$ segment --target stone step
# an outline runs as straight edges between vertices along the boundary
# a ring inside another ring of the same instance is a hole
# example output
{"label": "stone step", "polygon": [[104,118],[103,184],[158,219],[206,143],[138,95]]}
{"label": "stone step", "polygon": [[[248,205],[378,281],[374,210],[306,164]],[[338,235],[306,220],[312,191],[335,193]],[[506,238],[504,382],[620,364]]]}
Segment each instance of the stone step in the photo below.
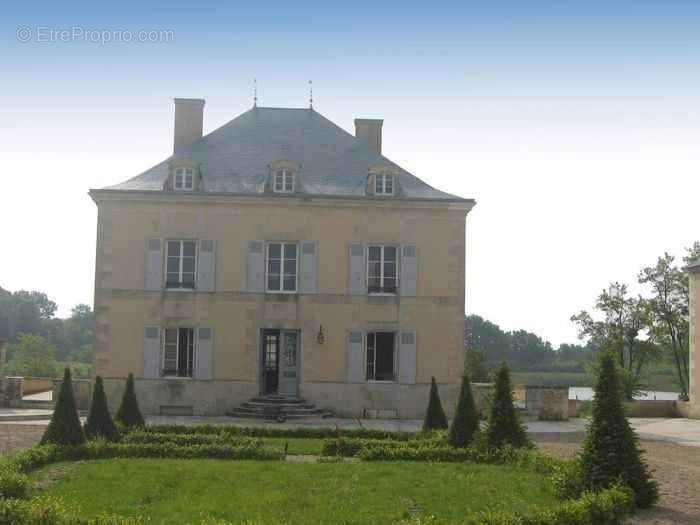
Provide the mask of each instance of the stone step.
{"label": "stone step", "polygon": [[255,409],[271,409],[278,408],[282,410],[289,411],[300,409],[310,409],[315,408],[313,404],[307,402],[301,403],[292,403],[284,402],[272,403],[256,401],[251,400],[251,401],[242,402],[241,407]]}
{"label": "stone step", "polygon": [[274,414],[278,413],[293,414],[317,414],[323,411],[313,406],[303,408],[299,407],[292,407],[292,408],[277,406],[269,406],[271,407],[263,406],[245,406],[245,403],[235,408],[242,412],[254,414],[260,413],[261,414]]}
{"label": "stone step", "polygon": [[52,401],[37,400],[33,400],[23,399],[20,404],[21,408],[26,409],[32,409],[53,410],[56,404]]}
{"label": "stone step", "polygon": [[[277,414],[262,412],[253,412],[242,410],[239,408],[235,408],[227,413],[228,416],[236,418],[263,420],[276,420]],[[309,419],[328,418],[333,416],[331,413],[317,409],[317,411],[311,412],[286,412],[278,414],[286,420],[298,420]]]}
{"label": "stone step", "polygon": [[273,395],[267,396],[259,396],[252,398],[249,402],[261,403],[266,404],[303,404],[308,402],[302,398],[289,396]]}

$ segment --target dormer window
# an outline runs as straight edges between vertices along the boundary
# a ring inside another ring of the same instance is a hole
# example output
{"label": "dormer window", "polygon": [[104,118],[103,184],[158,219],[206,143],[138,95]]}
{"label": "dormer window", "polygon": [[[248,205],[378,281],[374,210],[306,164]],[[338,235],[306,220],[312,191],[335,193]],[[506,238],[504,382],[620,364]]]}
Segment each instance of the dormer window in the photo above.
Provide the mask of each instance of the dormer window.
{"label": "dormer window", "polygon": [[193,168],[180,167],[175,169],[174,176],[173,187],[175,191],[194,191],[194,172]]}
{"label": "dormer window", "polygon": [[275,193],[293,193],[295,184],[294,173],[291,169],[283,168],[281,169],[275,170],[274,174],[273,189]]}
{"label": "dormer window", "polygon": [[374,180],[375,185],[374,190],[374,195],[390,196],[394,196],[394,190],[395,186],[394,181],[394,176],[389,174],[376,174]]}

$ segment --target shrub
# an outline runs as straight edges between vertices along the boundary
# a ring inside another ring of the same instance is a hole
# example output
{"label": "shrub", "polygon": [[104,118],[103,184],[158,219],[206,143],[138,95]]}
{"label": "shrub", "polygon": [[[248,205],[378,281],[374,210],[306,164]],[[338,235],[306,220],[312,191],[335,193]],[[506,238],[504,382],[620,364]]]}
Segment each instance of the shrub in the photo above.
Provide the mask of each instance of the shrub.
{"label": "shrub", "polygon": [[108,409],[106,396],[104,390],[103,381],[101,377],[97,376],[95,382],[89,414],[85,426],[85,434],[88,439],[102,438],[113,442],[118,440],[119,436]]}
{"label": "shrub", "polygon": [[442,429],[448,429],[448,423],[440,400],[439,393],[435,378],[432,377],[429,397],[429,401],[423,425],[423,430],[426,431]]}
{"label": "shrub", "polygon": [[513,402],[513,393],[508,365],[503,361],[496,374],[494,398],[491,404],[486,433],[486,440],[489,448],[500,448],[507,445],[517,448],[531,446],[527,433],[515,410]]}
{"label": "shrub", "polygon": [[182,446],[209,444],[218,444],[239,445],[253,443],[263,444],[262,440],[250,437],[234,436],[223,434],[175,434],[144,432],[140,430],[136,430],[125,435],[121,442],[127,444],[140,444],[169,443]]}
{"label": "shrub", "polygon": [[41,444],[53,443],[60,445],[73,445],[83,443],[85,438],[80,420],[76,408],[72,385],[70,370],[66,367],[58,397],[51,420],[41,440]]}
{"label": "shrub", "polygon": [[25,498],[27,495],[29,487],[29,481],[27,476],[9,467],[0,468],[0,499],[5,498]]}
{"label": "shrub", "polygon": [[471,384],[468,375],[465,374],[462,379],[460,393],[453,421],[448,434],[448,441],[451,446],[456,447],[464,447],[471,442],[474,435],[479,429],[479,417],[475,405],[471,389]]}
{"label": "shrub", "polygon": [[141,432],[163,434],[215,435],[281,438],[315,438],[320,439],[341,437],[350,438],[361,438],[405,441],[411,439],[421,438],[423,434],[404,432],[396,432],[363,428],[351,429],[311,428],[290,428],[250,427],[207,425],[189,425],[165,424],[163,425],[150,425],[137,430]]}
{"label": "shrub", "polygon": [[652,479],[650,471],[639,447],[637,435],[630,426],[624,412],[621,395],[619,378],[614,357],[611,352],[603,352],[599,358],[592,411],[592,418],[588,428],[586,438],[580,460],[583,486],[592,490],[598,490],[609,487],[621,480],[633,490],[637,506],[645,508],[657,502],[659,496],[657,482]]}
{"label": "shrub", "polygon": [[122,425],[127,428],[145,426],[145,421],[139,409],[135,391],[133,374],[129,373],[126,383],[125,391],[119,408],[116,414],[115,419]]}

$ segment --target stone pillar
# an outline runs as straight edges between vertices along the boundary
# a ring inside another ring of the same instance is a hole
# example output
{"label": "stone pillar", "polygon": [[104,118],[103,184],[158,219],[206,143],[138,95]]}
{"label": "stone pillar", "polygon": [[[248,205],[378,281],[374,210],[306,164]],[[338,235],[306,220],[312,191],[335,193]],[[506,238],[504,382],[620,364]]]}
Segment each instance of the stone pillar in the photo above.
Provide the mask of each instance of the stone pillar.
{"label": "stone pillar", "polygon": [[23,396],[23,385],[24,377],[6,377],[2,379],[2,385],[0,389],[0,406],[7,407],[19,407]]}

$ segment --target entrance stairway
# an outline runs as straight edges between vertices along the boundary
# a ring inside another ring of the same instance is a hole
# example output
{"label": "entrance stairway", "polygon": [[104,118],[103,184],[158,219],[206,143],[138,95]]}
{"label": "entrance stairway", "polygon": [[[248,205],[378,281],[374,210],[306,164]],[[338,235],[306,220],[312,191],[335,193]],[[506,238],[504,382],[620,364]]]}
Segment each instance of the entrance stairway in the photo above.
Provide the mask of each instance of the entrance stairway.
{"label": "entrance stairway", "polygon": [[228,412],[227,415],[233,417],[251,419],[269,420],[282,422],[288,420],[312,419],[332,417],[332,413],[318,408],[314,405],[301,398],[276,395],[267,395],[255,397]]}

